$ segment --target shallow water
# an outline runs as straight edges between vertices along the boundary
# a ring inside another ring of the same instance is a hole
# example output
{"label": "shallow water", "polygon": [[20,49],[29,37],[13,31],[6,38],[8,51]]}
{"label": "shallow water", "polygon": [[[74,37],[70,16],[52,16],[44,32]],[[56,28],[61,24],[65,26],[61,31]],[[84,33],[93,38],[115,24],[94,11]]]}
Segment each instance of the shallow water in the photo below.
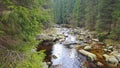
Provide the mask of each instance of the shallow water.
{"label": "shallow water", "polygon": [[56,33],[60,34],[65,33],[63,34],[67,36],[65,40],[66,41],[55,43],[57,44],[53,45],[53,48],[52,55],[56,56],[58,58],[52,58],[52,62],[53,64],[52,65],[54,66],[59,65],[59,67],[58,66],[53,68],[57,68],[81,68],[81,62],[77,52],[75,48],[74,50],[74,44],[72,48],[68,48],[61,43],[67,43],[65,42],[69,43],[73,43],[77,41],[75,36],[68,33],[70,30],[66,28],[57,28],[58,32]]}

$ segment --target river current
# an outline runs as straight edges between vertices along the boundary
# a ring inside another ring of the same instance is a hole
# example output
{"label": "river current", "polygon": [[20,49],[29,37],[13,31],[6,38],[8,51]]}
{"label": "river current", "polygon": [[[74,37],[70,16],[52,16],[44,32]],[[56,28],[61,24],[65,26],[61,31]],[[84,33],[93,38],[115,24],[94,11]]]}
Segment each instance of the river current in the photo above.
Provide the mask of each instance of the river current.
{"label": "river current", "polygon": [[74,47],[74,45],[69,45],[71,48],[66,47],[64,44],[65,43],[72,43],[77,42],[76,37],[75,35],[70,34],[71,29],[65,28],[56,28],[57,30],[57,34],[63,34],[67,37],[63,40],[65,41],[59,42],[57,42],[57,43],[53,45],[52,54],[53,55],[57,57],[58,58],[52,58],[52,64],[54,68],[81,68],[81,61],[79,57],[78,53]]}

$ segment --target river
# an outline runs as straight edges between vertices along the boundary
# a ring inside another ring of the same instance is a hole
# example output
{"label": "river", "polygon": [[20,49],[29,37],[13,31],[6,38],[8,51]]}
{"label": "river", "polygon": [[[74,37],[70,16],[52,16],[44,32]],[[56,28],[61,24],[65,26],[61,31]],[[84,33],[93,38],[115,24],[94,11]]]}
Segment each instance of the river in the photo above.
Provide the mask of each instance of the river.
{"label": "river", "polygon": [[[120,59],[119,61],[120,55],[119,57],[119,52],[115,51],[116,50],[109,52],[109,56],[107,53],[108,53],[108,50],[112,50],[110,48],[111,46],[106,47],[106,43],[105,45],[104,43],[99,41],[99,39],[98,39],[91,35],[93,34],[88,31],[86,31],[82,29],[78,28],[80,30],[76,31],[75,29],[69,28],[58,27],[54,28],[57,32],[54,34],[53,32],[50,36],[55,39],[54,39],[52,40],[56,40],[53,44],[49,45],[51,44],[45,44],[47,45],[43,48],[46,48],[48,48],[48,51],[47,50],[45,51],[50,52],[47,56],[47,57],[45,58],[50,60],[45,62],[51,62],[49,63],[48,63],[48,67],[44,67],[47,68],[111,68],[111,65],[113,66],[112,68],[120,68],[120,67],[116,65],[120,65],[119,64]],[[57,41],[56,39],[56,38],[59,38],[59,39]],[[48,35],[44,35],[46,36],[43,35],[44,36],[43,38]],[[37,48],[42,47],[44,46],[40,46]],[[61,36],[63,37],[61,38],[58,37]],[[49,43],[48,41],[47,43]],[[50,46],[51,47],[49,47],[48,46]],[[50,51],[49,50],[49,49],[50,48]],[[51,41],[51,38],[50,39]]]}
{"label": "river", "polygon": [[56,28],[57,30],[57,34],[63,34],[67,37],[63,39],[65,40],[61,42],[57,42],[57,43],[53,45],[52,54],[52,55],[56,56],[56,58],[52,58],[52,64],[54,68],[81,68],[81,61],[79,56],[78,53],[74,47],[74,45],[69,45],[70,48],[69,48],[63,44],[66,43],[72,43],[79,42],[76,40],[76,36],[71,34],[70,35],[70,31],[72,31],[72,29],[64,28]]}

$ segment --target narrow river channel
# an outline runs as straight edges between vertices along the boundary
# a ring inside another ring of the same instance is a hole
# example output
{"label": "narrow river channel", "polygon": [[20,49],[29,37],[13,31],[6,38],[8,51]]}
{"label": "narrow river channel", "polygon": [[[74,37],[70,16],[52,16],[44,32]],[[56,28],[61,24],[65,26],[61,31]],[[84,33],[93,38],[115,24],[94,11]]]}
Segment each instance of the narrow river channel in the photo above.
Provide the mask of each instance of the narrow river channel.
{"label": "narrow river channel", "polygon": [[81,61],[77,51],[76,52],[75,46],[71,44],[71,45],[68,46],[70,47],[65,46],[64,43],[72,43],[79,42],[76,40],[76,36],[71,34],[70,35],[70,31],[73,31],[71,29],[65,28],[55,28],[57,29],[57,33],[59,34],[63,34],[67,37],[63,40],[65,41],[59,42],[57,42],[57,43],[53,45],[52,54],[53,55],[57,57],[58,58],[52,58],[52,64],[54,68],[81,68]]}

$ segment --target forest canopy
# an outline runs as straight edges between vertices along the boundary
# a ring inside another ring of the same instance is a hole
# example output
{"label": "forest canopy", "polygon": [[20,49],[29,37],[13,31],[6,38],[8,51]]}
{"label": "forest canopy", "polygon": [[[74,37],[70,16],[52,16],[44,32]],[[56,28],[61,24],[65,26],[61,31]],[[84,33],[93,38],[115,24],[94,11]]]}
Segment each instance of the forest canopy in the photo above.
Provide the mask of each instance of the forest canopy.
{"label": "forest canopy", "polygon": [[54,18],[56,23],[61,24],[61,23],[72,24],[75,26],[84,27],[87,29],[96,31],[98,34],[102,34],[103,36],[105,33],[105,37],[107,34],[108,38],[110,38],[116,40],[120,40],[120,19],[119,21],[120,17],[120,3],[119,5],[120,0],[53,0],[54,8]]}

